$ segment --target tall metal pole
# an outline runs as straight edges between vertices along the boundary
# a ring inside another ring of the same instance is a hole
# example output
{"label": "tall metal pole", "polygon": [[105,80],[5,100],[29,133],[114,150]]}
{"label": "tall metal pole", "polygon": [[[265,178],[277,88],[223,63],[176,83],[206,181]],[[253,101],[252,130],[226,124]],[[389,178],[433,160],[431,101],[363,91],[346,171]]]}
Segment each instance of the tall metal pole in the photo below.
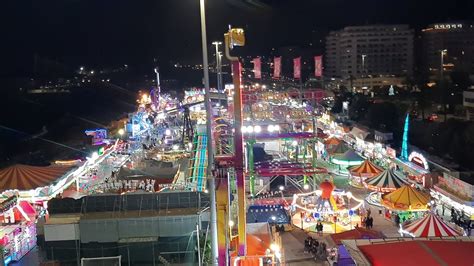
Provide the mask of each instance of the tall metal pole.
{"label": "tall metal pole", "polygon": [[216,71],[217,83],[216,81],[217,86],[217,90],[220,92],[222,90],[221,77],[220,79],[221,73],[221,63],[220,54],[218,46],[222,44],[221,42],[214,42],[211,44],[215,45],[216,66]]}
{"label": "tall metal pole", "polygon": [[215,184],[215,180],[212,174],[213,161],[212,128],[212,109],[210,97],[209,82],[209,71],[208,62],[207,43],[206,28],[205,5],[205,0],[200,0],[200,7],[201,29],[202,42],[203,64],[205,95],[206,118],[207,122],[206,132],[207,136],[207,157],[208,161],[207,170],[207,177],[208,181],[210,198],[211,222],[211,262],[213,265],[217,265],[218,253],[217,226],[217,214],[216,205]]}

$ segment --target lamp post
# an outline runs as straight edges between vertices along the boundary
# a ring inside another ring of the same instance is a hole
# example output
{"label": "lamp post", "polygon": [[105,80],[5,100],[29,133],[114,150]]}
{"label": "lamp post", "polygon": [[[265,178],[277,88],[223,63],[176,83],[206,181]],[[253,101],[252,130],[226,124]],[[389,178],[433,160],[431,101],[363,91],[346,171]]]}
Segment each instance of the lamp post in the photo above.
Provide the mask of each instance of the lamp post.
{"label": "lamp post", "polygon": [[206,171],[206,175],[208,180],[211,210],[211,223],[210,227],[211,231],[211,262],[213,265],[217,265],[218,251],[217,228],[217,215],[216,204],[215,181],[214,177],[212,175],[213,160],[212,129],[212,108],[210,99],[209,80],[208,58],[207,47],[206,22],[205,11],[205,0],[200,0],[200,8],[201,30],[202,43],[203,63],[205,94],[206,119],[207,121],[206,125],[207,143],[207,156],[208,162]]}
{"label": "lamp post", "polygon": [[442,82],[444,78],[444,56],[447,52],[447,49],[442,49],[444,50],[440,50],[440,82]]}
{"label": "lamp post", "polygon": [[219,45],[221,45],[223,43],[221,42],[216,41],[211,44],[215,45],[216,51],[215,50],[216,60],[216,64],[217,82],[217,90],[220,92],[222,89],[222,83],[221,85],[222,79],[222,75],[221,70],[222,72],[221,59],[221,54],[219,51]]}
{"label": "lamp post", "polygon": [[[440,86],[443,90],[443,92],[445,92],[444,81],[444,56],[447,52],[447,49],[444,49],[440,51]],[[445,97],[443,97],[444,101],[443,99],[444,118],[444,121],[446,121],[447,117],[447,111],[446,102],[447,98]]]}
{"label": "lamp post", "polygon": [[361,55],[362,59],[362,72],[364,75],[365,71],[365,57],[367,57],[367,55],[365,54],[363,54]]}

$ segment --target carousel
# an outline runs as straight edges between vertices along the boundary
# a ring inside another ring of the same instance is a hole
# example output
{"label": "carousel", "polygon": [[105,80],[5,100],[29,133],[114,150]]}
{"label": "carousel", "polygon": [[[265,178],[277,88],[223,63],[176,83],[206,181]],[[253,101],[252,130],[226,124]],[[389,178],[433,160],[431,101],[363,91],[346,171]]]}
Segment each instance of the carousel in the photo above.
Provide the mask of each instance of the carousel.
{"label": "carousel", "polygon": [[402,236],[407,235],[413,237],[445,237],[460,236],[462,235],[461,230],[454,229],[456,228],[450,225],[439,217],[431,212],[428,212],[425,216],[419,219],[400,225],[400,229],[399,231]]}
{"label": "carousel", "polygon": [[353,229],[359,224],[360,218],[358,212],[364,201],[354,197],[351,192],[337,190],[331,181],[325,180],[320,185],[319,189],[308,193],[294,194],[291,206],[292,214],[292,220],[294,225],[308,231],[316,232],[316,226],[320,221],[323,225],[323,232],[328,233],[341,232]]}
{"label": "carousel", "polygon": [[366,179],[364,182],[364,186],[368,189],[374,191],[368,194],[366,199],[369,204],[381,207],[383,207],[381,204],[382,195],[388,193],[392,192],[400,188],[404,185],[407,185],[408,183],[405,178],[398,173],[396,173],[394,169],[388,169],[375,176],[371,178]]}
{"label": "carousel", "polygon": [[366,179],[368,179],[378,175],[384,171],[384,170],[370,161],[366,159],[363,163],[358,166],[353,166],[348,169],[351,182],[350,181],[351,185],[358,187],[361,187]]}
{"label": "carousel", "polygon": [[416,219],[422,216],[425,212],[429,210],[430,196],[423,192],[419,191],[411,186],[405,185],[396,190],[388,194],[383,196],[380,202],[384,208],[385,212],[385,218],[390,219],[394,219],[395,215],[398,215],[398,217],[402,223],[405,221]]}

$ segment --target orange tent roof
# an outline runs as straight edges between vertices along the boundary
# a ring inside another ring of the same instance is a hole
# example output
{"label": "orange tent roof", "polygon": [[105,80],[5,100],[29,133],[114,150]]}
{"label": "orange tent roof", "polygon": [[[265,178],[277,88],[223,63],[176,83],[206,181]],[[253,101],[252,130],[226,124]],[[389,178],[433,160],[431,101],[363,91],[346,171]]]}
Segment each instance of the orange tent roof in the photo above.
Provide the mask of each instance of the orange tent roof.
{"label": "orange tent roof", "polygon": [[20,164],[17,164],[0,170],[0,191],[12,189],[25,190],[36,189],[36,188],[48,185],[68,172],[72,167],[70,166],[62,166],[54,165],[45,167],[24,165]]}
{"label": "orange tent roof", "polygon": [[341,141],[338,139],[334,137],[333,137],[326,139],[324,143],[326,145],[338,145]]}
{"label": "orange tent roof", "polygon": [[403,186],[392,192],[382,197],[381,203],[391,209],[402,210],[423,210],[427,209],[427,205],[430,200],[430,196],[424,193],[420,192],[408,185],[403,185]]}
{"label": "orange tent roof", "polygon": [[[247,234],[246,241],[247,239],[246,245],[247,243],[247,256],[256,256],[265,255],[266,251],[266,250],[270,248],[270,240],[269,235],[256,234],[256,235],[251,234]],[[232,246],[238,246],[238,237],[236,237],[232,239]],[[236,255],[237,254],[233,254],[232,256]]]}
{"label": "orange tent roof", "polygon": [[353,175],[357,176],[370,177],[380,174],[384,170],[368,160],[365,160],[361,165],[351,167],[349,171]]}

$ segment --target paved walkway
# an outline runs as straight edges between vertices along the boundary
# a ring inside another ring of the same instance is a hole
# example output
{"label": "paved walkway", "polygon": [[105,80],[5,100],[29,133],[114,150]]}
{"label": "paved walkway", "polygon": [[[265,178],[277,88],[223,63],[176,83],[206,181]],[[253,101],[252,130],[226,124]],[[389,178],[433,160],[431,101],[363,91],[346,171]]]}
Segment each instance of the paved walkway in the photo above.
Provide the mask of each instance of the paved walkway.
{"label": "paved walkway", "polygon": [[297,266],[316,265],[329,265],[328,262],[319,261],[315,261],[313,257],[309,254],[304,252],[304,239],[306,239],[308,235],[303,231],[297,228],[296,228],[291,231],[281,233],[281,242],[283,246],[283,253],[284,265],[292,266],[293,265]]}

